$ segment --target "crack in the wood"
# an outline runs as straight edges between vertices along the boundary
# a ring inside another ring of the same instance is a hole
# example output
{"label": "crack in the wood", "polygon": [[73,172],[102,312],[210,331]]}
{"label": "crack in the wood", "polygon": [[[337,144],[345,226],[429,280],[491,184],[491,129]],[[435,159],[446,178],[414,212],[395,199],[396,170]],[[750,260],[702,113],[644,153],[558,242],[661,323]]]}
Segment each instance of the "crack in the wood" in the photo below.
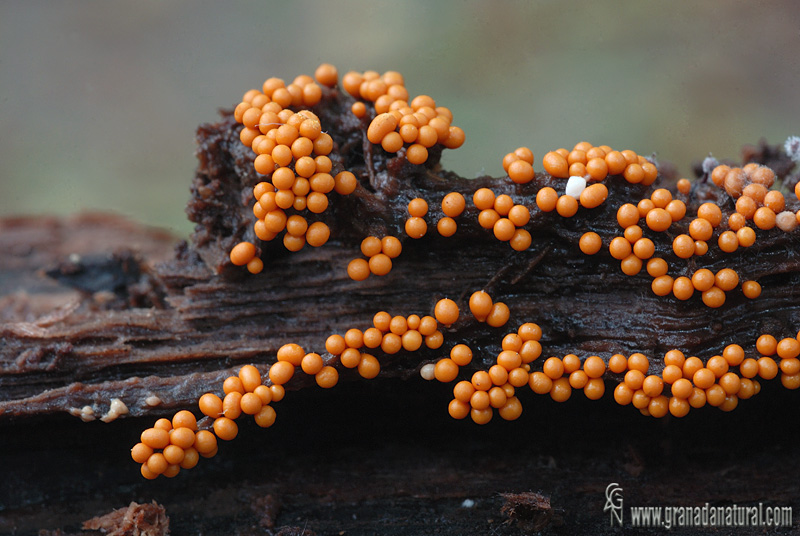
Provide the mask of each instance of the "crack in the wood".
{"label": "crack in the wood", "polygon": [[362,135],[363,137],[362,147],[367,171],[369,178],[369,182],[374,191],[378,191],[379,189],[376,182],[372,159],[372,143],[368,140],[365,130]]}
{"label": "crack in the wood", "polygon": [[[482,290],[491,294],[498,290],[501,284],[503,279],[509,272],[518,268],[520,264],[513,262],[509,262],[499,269],[485,285]],[[531,272],[547,255],[552,250],[552,241],[537,255],[528,261],[524,267],[508,284],[515,285]],[[463,294],[462,299],[466,297],[466,294]]]}
{"label": "crack in the wood", "polygon": [[515,278],[511,280],[510,284],[515,285],[531,272],[547,255],[551,251],[552,247],[552,243],[546,246],[537,256],[529,260],[525,267]]}

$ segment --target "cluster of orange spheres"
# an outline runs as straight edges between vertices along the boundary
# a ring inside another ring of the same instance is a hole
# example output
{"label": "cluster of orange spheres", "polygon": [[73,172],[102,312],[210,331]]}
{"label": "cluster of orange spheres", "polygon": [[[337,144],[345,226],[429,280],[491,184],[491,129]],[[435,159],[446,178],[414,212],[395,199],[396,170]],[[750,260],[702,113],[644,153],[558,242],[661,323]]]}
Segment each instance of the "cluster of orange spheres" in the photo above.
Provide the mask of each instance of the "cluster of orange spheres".
{"label": "cluster of orange spheres", "polygon": [[[466,203],[463,195],[458,192],[451,192],[442,197],[441,206],[444,216],[437,221],[437,230],[442,237],[450,237],[454,235],[458,227],[458,225],[455,219],[461,215],[465,209]],[[428,202],[421,198],[415,198],[409,202],[407,208],[409,216],[406,221],[405,226],[405,232],[410,238],[417,239],[422,238],[427,233],[428,227],[425,217],[428,213]]]}
{"label": "cluster of orange spheres", "polygon": [[410,238],[417,239],[422,238],[427,232],[427,224],[424,218],[428,211],[428,204],[423,198],[416,198],[409,201],[407,208],[409,215],[405,224],[405,232]]}
{"label": "cluster of orange spheres", "polygon": [[[760,384],[755,378],[774,379],[780,371],[782,384],[791,390],[800,387],[800,340],[790,337],[778,341],[770,335],[762,335],[757,342],[758,358],[745,358],[744,350],[737,344],[728,345],[721,355],[714,356],[705,363],[695,356],[687,358],[678,350],[669,350],[664,357],[664,367],[661,374],[649,374],[650,362],[644,354],[634,353],[627,358],[620,354],[612,355],[607,365],[599,356],[590,356],[582,362],[576,355],[570,354],[561,358],[551,357],[544,361],[542,370],[530,374],[529,385],[536,394],[549,394],[555,401],[562,402],[570,398],[573,389],[583,389],[587,398],[597,399],[603,396],[605,388],[602,378],[606,370],[624,377],[614,390],[614,400],[621,405],[632,405],[644,415],[662,417],[669,413],[676,417],[683,417],[693,408],[700,408],[707,404],[729,412],[736,407],[740,399],[750,398],[760,391]],[[775,362],[774,355],[779,357],[780,363]]]}
{"label": "cluster of orange spheres", "polygon": [[471,312],[476,320],[480,322],[485,322],[492,327],[502,327],[507,323],[510,317],[510,309],[504,302],[494,302],[490,295],[486,292],[482,290],[473,293],[470,298],[468,304]]}
{"label": "cluster of orange spheres", "polygon": [[361,376],[368,379],[374,378],[380,372],[380,365],[376,357],[362,350],[379,350],[385,354],[392,355],[402,351],[413,352],[419,350],[424,345],[431,350],[441,348],[445,338],[439,328],[440,324],[448,326],[458,320],[459,312],[457,305],[452,300],[444,298],[438,301],[434,308],[434,316],[421,316],[414,314],[407,316],[397,315],[393,316],[383,310],[373,316],[373,326],[365,330],[354,328],[347,330],[344,335],[335,334],[328,337],[325,344],[326,351],[337,358],[344,368],[356,369]]}
{"label": "cluster of orange spheres", "polygon": [[587,398],[594,400],[601,398],[605,392],[605,385],[603,379],[606,369],[606,363],[598,356],[591,356],[582,361],[574,354],[568,354],[562,358],[554,357],[547,358],[543,363],[542,370],[530,373],[528,383],[531,389],[538,394],[549,394],[556,402],[563,402],[569,399],[573,389],[582,389]]}
{"label": "cluster of orange spheres", "polygon": [[511,152],[506,154],[503,158],[502,162],[503,168],[513,182],[519,184],[525,184],[531,181],[534,177],[534,171],[533,166],[534,160],[534,156],[531,150],[526,147],[520,147]]}
{"label": "cluster of orange spheres", "polygon": [[606,145],[594,147],[591,143],[583,141],[575,145],[572,151],[562,148],[546,153],[543,158],[543,166],[546,172],[556,178],[583,177],[593,181],[601,181],[610,175],[621,175],[630,183],[648,185],[652,184],[657,177],[657,169],[655,165],[633,151],[629,150],[617,151]]}
{"label": "cluster of orange spheres", "polygon": [[[411,315],[407,316],[397,315],[393,316],[385,311],[381,311],[372,318],[372,327],[363,331],[356,328],[349,329],[344,335],[331,335],[325,343],[325,348],[330,354],[338,356],[343,366],[347,368],[358,368],[358,373],[367,378],[374,378],[380,369],[374,357],[368,354],[363,353],[362,349],[374,350],[379,349],[385,354],[392,355],[402,351],[413,352],[420,349],[424,343],[427,348],[438,349],[444,342],[444,336],[439,329],[439,322],[432,316]],[[367,363],[361,364],[366,357]]]}
{"label": "cluster of orange spheres", "polygon": [[423,344],[430,348],[439,348],[443,342],[443,335],[435,318],[430,316],[421,317],[413,314],[408,316],[397,315],[393,316],[383,310],[373,316],[373,326],[363,331],[356,328],[348,329],[343,336],[338,334],[329,336],[325,344],[327,352],[338,357],[342,365],[346,368],[356,369],[363,378],[372,379],[380,372],[379,361],[372,355],[362,350],[379,350],[386,354],[392,355],[404,350],[408,352],[419,350]]}
{"label": "cluster of orange spheres", "polygon": [[526,230],[521,228],[530,221],[530,213],[528,208],[521,204],[516,204],[510,196],[506,194],[497,195],[489,188],[479,188],[473,195],[473,203],[479,211],[478,222],[480,226],[486,229],[491,229],[498,240],[508,243],[515,251],[523,251],[530,247],[532,240],[531,234]]}
{"label": "cluster of orange spheres", "polygon": [[[268,427],[275,423],[276,413],[269,403],[280,401],[285,393],[283,386],[275,382],[269,386],[263,384],[259,370],[252,365],[244,365],[236,376],[230,376],[223,383],[224,399],[213,393],[206,393],[200,397],[198,403],[201,413],[213,420],[212,430],[199,430],[195,415],[186,410],[179,411],[171,420],[159,419],[152,428],[145,430],[141,436],[141,442],[134,446],[131,453],[133,459],[143,465],[141,471],[144,478],[152,479],[161,474],[168,477],[176,476],[181,468],[188,469],[197,465],[200,456],[212,458],[218,451],[217,438],[228,441],[238,436],[238,426],[235,421],[243,414],[252,415],[259,426]],[[279,352],[279,359],[287,353],[285,346]]]}
{"label": "cluster of orange spheres", "polygon": [[[684,301],[690,299],[695,291],[702,292],[702,300],[707,306],[715,308],[725,304],[726,293],[733,290],[739,286],[739,275],[733,270],[725,268],[715,274],[707,269],[699,269],[687,276],[674,277],[668,274],[669,265],[665,259],[655,256],[655,243],[644,235],[644,230],[639,224],[643,217],[648,230],[656,232],[665,232],[675,223],[680,221],[686,216],[686,205],[665,189],[656,189],[650,196],[639,201],[637,205],[627,203],[620,206],[617,212],[617,221],[623,229],[623,235],[614,237],[608,245],[610,256],[620,261],[621,270],[628,275],[637,275],[644,266],[652,278],[651,289],[658,296],[674,295],[678,299]],[[690,222],[687,233],[678,234],[673,240],[672,251],[677,258],[687,260],[695,256],[703,256],[708,250],[708,242],[713,237],[714,229],[722,225],[722,212],[718,205],[708,202],[698,206],[697,216]],[[744,226],[737,231],[727,230],[719,234],[717,244],[723,252],[733,252],[740,246],[749,248],[755,241],[755,233],[752,228]],[[587,232],[580,238],[579,247],[585,253],[591,255],[596,253],[602,248],[602,241],[595,232]],[[760,296],[761,288],[756,281],[745,281],[742,285],[743,294],[750,299]]]}
{"label": "cluster of orange spheres", "polygon": [[387,236],[380,239],[374,236],[368,236],[361,243],[361,253],[366,256],[368,260],[361,258],[354,259],[348,265],[347,272],[350,278],[356,281],[363,281],[371,274],[382,276],[386,275],[392,270],[392,260],[400,255],[402,249],[402,245],[399,239],[393,236]]}
{"label": "cluster of orange spheres", "polygon": [[366,117],[368,112],[365,102],[373,102],[375,114],[368,127],[367,136],[371,143],[380,144],[387,153],[397,153],[405,148],[405,155],[408,162],[414,164],[421,164],[428,160],[428,149],[438,144],[450,149],[456,149],[464,143],[465,135],[463,129],[451,125],[453,117],[451,111],[445,107],[437,107],[434,99],[426,95],[420,95],[409,101],[409,94],[404,84],[404,78],[399,72],[389,71],[381,75],[374,71],[358,72],[352,71],[345,74],[341,84],[344,90],[358,100],[351,107],[352,113],[360,118]]}
{"label": "cluster of orange spheres", "polygon": [[141,475],[148,479],[154,479],[158,476],[175,477],[182,469],[189,469],[197,465],[200,457],[213,457],[217,452],[217,437],[207,430],[198,430],[196,418],[191,412],[183,410],[176,413],[172,420],[164,418],[158,419],[153,427],[143,431],[139,442],[131,450],[132,460],[141,464]]}
{"label": "cluster of orange spheres", "polygon": [[[780,371],[782,384],[791,390],[800,387],[800,341],[794,336],[777,341],[773,336],[765,334],[758,338],[756,348],[761,355],[757,358],[746,358],[741,346],[734,344],[726,346],[721,355],[712,356],[706,363],[694,356],[686,358],[682,352],[673,349],[664,355],[664,368],[660,375],[648,374],[649,362],[643,354],[633,354],[627,359],[621,355],[615,355],[610,358],[608,367],[611,372],[624,375],[623,380],[614,390],[615,401],[622,405],[632,405],[646,415],[661,417],[669,413],[677,417],[683,417],[693,408],[699,408],[707,404],[729,412],[736,407],[740,399],[747,399],[760,392],[760,385],[756,377],[767,380],[774,379]],[[775,362],[774,355],[779,357],[780,363]]]}
{"label": "cluster of orange spheres", "polygon": [[263,384],[260,371],[253,365],[245,365],[240,370],[237,376],[229,376],[223,383],[223,399],[213,393],[206,393],[199,398],[199,407],[201,412],[213,420],[213,430],[219,438],[228,441],[234,439],[238,433],[238,427],[234,421],[243,414],[252,415],[259,426],[268,427],[274,423],[276,413],[269,403],[280,401],[283,397],[285,392],[282,386],[273,381],[273,385],[269,386]]}
{"label": "cluster of orange spheres", "polygon": [[[496,357],[496,363],[487,370],[480,370],[473,373],[470,380],[462,380],[455,385],[453,391],[454,398],[448,405],[449,414],[456,419],[464,419],[469,415],[476,424],[486,424],[491,420],[495,409],[504,420],[514,420],[520,417],[523,405],[515,395],[516,389],[529,383],[530,364],[541,355],[541,328],[532,322],[520,325],[516,333],[509,333],[502,339],[502,349]],[[472,360],[472,351],[467,345],[459,344],[451,349],[450,356],[439,360],[434,366],[433,377],[439,381],[447,383],[455,380],[459,372],[459,367],[468,365]]]}
{"label": "cluster of orange spheres", "polygon": [[[290,114],[285,121],[276,116],[267,120],[271,122],[258,125],[266,133],[253,140],[252,145],[257,155],[254,164],[256,171],[270,180],[259,182],[252,190],[255,201],[253,212],[257,219],[254,225],[254,233],[261,241],[271,241],[285,230],[282,242],[289,251],[299,251],[307,243],[314,247],[322,246],[329,239],[330,230],[326,224],[320,221],[309,223],[300,213],[307,212],[318,215],[324,213],[329,204],[328,194],[335,190],[339,195],[348,195],[354,191],[358,181],[352,173],[343,171],[331,176],[332,163],[328,155],[332,148],[332,140],[329,135],[322,132],[318,117],[308,110]],[[234,264],[246,265],[251,272],[258,273],[263,266],[239,255],[230,257]],[[260,121],[267,121],[263,116],[273,112],[264,112]],[[297,212],[290,216],[287,211]]]}
{"label": "cluster of orange spheres", "polygon": [[748,220],[752,220],[753,224],[760,229],[767,230],[777,227],[786,232],[791,232],[795,230],[800,220],[800,211],[795,213],[786,209],[786,201],[783,194],[778,189],[769,189],[773,186],[775,179],[775,174],[773,170],[766,166],[750,163],[741,168],[722,165],[715,167],[711,174],[711,178],[714,184],[722,188],[735,200],[736,212],[729,218],[729,225],[738,229],[743,228]]}
{"label": "cluster of orange spheres", "polygon": [[[239,138],[245,146],[251,147],[255,154],[254,169],[268,179],[257,184],[253,190],[255,201],[253,212],[257,219],[253,230],[260,240],[270,241],[284,231],[283,244],[291,251],[298,251],[307,243],[314,247],[322,246],[329,239],[330,231],[327,225],[320,221],[309,223],[300,213],[322,214],[328,207],[328,195],[334,190],[343,196],[353,192],[357,185],[357,178],[347,170],[331,176],[333,165],[328,156],[334,147],[332,137],[324,132],[316,114],[307,109],[296,112],[291,109],[314,107],[322,98],[322,85],[331,87],[336,84],[338,76],[333,66],[324,63],[315,72],[316,81],[307,75],[300,75],[288,85],[280,78],[270,78],[265,81],[261,90],[253,89],[245,93],[242,101],[234,110],[234,119],[243,125]],[[264,267],[252,244],[240,243],[231,254],[233,264],[244,266],[252,273],[259,273]],[[297,212],[290,216],[287,211]]]}
{"label": "cluster of orange spheres", "polygon": [[331,388],[338,383],[338,372],[336,368],[326,363],[322,356],[314,352],[307,352],[297,344],[291,343],[282,346],[277,353],[277,362],[270,367],[268,375],[271,383],[270,389],[279,388],[280,394],[284,392],[283,385],[290,381],[294,375],[298,366],[304,373],[314,376],[317,384],[324,388]]}

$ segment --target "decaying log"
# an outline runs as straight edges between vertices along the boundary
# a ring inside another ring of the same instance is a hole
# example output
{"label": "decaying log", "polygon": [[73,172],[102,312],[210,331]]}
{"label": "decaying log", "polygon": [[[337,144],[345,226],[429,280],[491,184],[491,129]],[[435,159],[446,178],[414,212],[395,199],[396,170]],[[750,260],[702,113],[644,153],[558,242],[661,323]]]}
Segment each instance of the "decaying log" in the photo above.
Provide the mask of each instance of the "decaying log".
{"label": "decaying log", "polygon": [[[431,228],[442,214],[436,203],[448,191],[459,191],[468,197],[481,185],[512,196],[518,202],[533,207],[536,190],[560,181],[541,174],[524,186],[491,179],[465,180],[431,166],[412,166],[398,158],[378,162],[378,154],[371,156],[376,170],[370,173],[347,161],[349,168],[363,177],[374,175],[378,189],[367,183],[347,198],[335,198],[321,219],[331,225],[333,238],[327,245],[291,254],[277,240],[263,244],[264,273],[253,276],[227,262],[227,252],[242,238],[255,242],[248,190],[257,182],[247,149],[241,146],[231,117],[200,128],[200,164],[188,213],[199,224],[191,245],[180,245],[174,257],[165,261],[168,240],[161,234],[150,248],[162,245],[158,257],[147,258],[148,250],[109,261],[115,250],[137,250],[122,237],[96,244],[100,250],[70,264],[70,241],[54,249],[35,242],[31,227],[45,240],[55,241],[64,223],[48,220],[22,225],[6,224],[2,236],[10,252],[9,268],[26,260],[27,280],[43,286],[32,274],[50,269],[61,294],[88,281],[96,285],[65,304],[47,311],[43,319],[29,311],[27,321],[3,324],[0,418],[63,411],[75,413],[89,405],[96,416],[107,414],[112,398],[122,399],[132,416],[192,406],[201,394],[216,387],[236,367],[246,363],[269,365],[279,347],[289,341],[323,354],[325,337],[353,327],[368,328],[373,314],[383,309],[394,314],[430,314],[437,299],[448,296],[465,306],[469,294],[482,288],[512,309],[511,327],[530,320],[543,327],[543,345],[548,355],[633,353],[659,356],[671,348],[707,358],[734,341],[752,352],[756,338],[763,333],[791,334],[800,323],[800,260],[795,233],[761,232],[755,245],[728,255],[712,247],[707,255],[685,262],[687,274],[703,266],[715,272],[725,266],[762,283],[763,295],[755,301],[731,292],[724,307],[710,310],[697,297],[685,302],[653,295],[646,272],[634,277],[624,275],[606,250],[590,258],[577,249],[578,237],[591,228],[608,242],[619,233],[614,213],[621,203],[640,200],[649,187],[628,184],[619,177],[608,178],[609,199],[601,206],[568,219],[534,210],[528,227],[534,239],[528,251],[516,252],[477,224],[477,209],[468,205],[454,238],[437,237],[434,230],[421,240],[404,239],[404,251],[389,275],[355,283],[346,276],[347,262],[360,256],[359,243],[368,234],[402,236],[408,200],[418,197],[429,199]],[[470,343],[477,354],[476,365],[489,368],[505,331],[467,321],[466,316],[446,333],[449,341]],[[387,376],[410,377],[423,363],[439,357],[440,351],[424,351],[412,359],[393,358],[383,369]],[[689,212],[711,198],[733,209],[724,192],[700,181],[688,202]],[[144,262],[135,279],[99,279],[92,270],[121,271],[124,263]],[[670,259],[672,235],[656,240],[656,254]],[[13,255],[25,242],[38,253]],[[20,306],[11,293],[4,312]]]}
{"label": "decaying log", "polygon": [[[290,254],[278,240],[259,245],[266,269],[256,277],[230,264],[227,253],[241,239],[260,244],[252,232],[252,188],[259,180],[252,168],[252,152],[241,145],[232,115],[199,129],[198,168],[187,213],[198,226],[189,243],[178,242],[161,231],[139,227],[108,215],[88,215],[68,219],[24,218],[0,221],[0,334],[0,425],[14,462],[30,461],[29,443],[10,437],[21,429],[41,440],[40,422],[66,433],[92,426],[89,439],[71,438],[78,460],[94,459],[81,449],[104,439],[105,430],[79,421],[148,417],[110,424],[118,435],[108,443],[121,451],[99,460],[99,465],[148,500],[180,489],[176,483],[142,485],[123,445],[131,446],[143,424],[181,409],[194,409],[201,393],[220,390],[224,378],[248,362],[266,371],[280,345],[293,341],[335,363],[334,357],[324,353],[325,337],[352,327],[367,329],[375,312],[430,315],[438,298],[449,297],[461,305],[462,319],[445,331],[446,348],[466,341],[476,354],[472,370],[492,366],[503,335],[525,321],[539,323],[547,356],[646,353],[658,372],[660,356],[673,347],[705,359],[736,342],[752,355],[757,335],[767,332],[787,337],[800,327],[800,247],[796,233],[758,232],[757,244],[727,255],[712,247],[706,255],[685,263],[685,270],[728,267],[762,284],[763,294],[754,301],[732,291],[721,309],[706,308],[696,296],[685,302],[653,295],[648,275],[625,276],[606,249],[591,257],[579,252],[577,239],[589,229],[600,234],[605,244],[619,232],[615,217],[619,204],[641,200],[649,188],[614,177],[607,179],[609,199],[602,205],[569,218],[534,210],[528,226],[534,241],[527,251],[516,252],[477,224],[478,209],[468,203],[454,238],[438,237],[434,224],[443,214],[438,204],[447,192],[460,191],[468,200],[478,187],[487,186],[531,208],[539,188],[564,184],[542,173],[525,186],[487,177],[469,181],[441,169],[435,149],[426,165],[416,166],[365,141],[366,123],[346,112],[348,99],[329,91],[316,112],[335,140],[334,167],[354,172],[361,182],[351,196],[331,195],[331,208],[318,218],[332,228],[329,243]],[[357,440],[317,421],[302,422],[317,404],[363,404],[363,396],[388,398],[386,415],[397,419],[408,406],[433,444],[469,457],[469,448],[450,444],[476,435],[476,448],[486,457],[501,442],[482,429],[446,419],[450,387],[420,383],[419,367],[442,356],[442,351],[425,349],[410,355],[381,356],[382,375],[369,386],[352,371],[341,371],[344,395],[323,396],[310,380],[299,377],[288,386],[307,400],[278,410],[280,420],[302,428],[276,441],[275,465],[247,479],[241,490],[248,521],[270,529],[307,520],[318,534],[344,527],[352,535],[375,525],[348,524],[342,511],[326,526],[321,504],[360,504],[362,516],[368,496],[394,520],[385,533],[424,526],[443,515],[442,533],[533,530],[569,525],[581,500],[601,501],[606,482],[644,472],[670,485],[675,477],[666,468],[652,469],[660,452],[673,460],[688,435],[648,422],[621,446],[614,445],[615,427],[639,426],[643,418],[629,408],[617,408],[608,400],[557,409],[523,396],[523,406],[541,414],[541,420],[566,418],[599,435],[597,441],[556,422],[540,426],[566,441],[547,438],[529,452],[516,446],[513,458],[474,467],[478,480],[463,484],[460,473],[471,470],[439,454],[414,466],[415,457],[432,455],[430,450],[399,441],[388,425],[374,427],[376,435],[391,442],[362,459],[373,470],[383,455],[393,462],[386,478],[407,475],[408,496],[390,484],[358,474],[346,490],[329,467],[316,485],[309,476],[317,463],[343,461],[304,426],[321,427],[336,448]],[[98,500],[107,510],[72,505],[66,490],[79,473],[65,469],[54,494],[70,513],[63,524],[39,516],[48,495],[45,486],[34,486],[29,498],[9,500],[11,516],[0,529],[68,526],[125,505]],[[402,237],[403,251],[388,275],[355,283],[345,271],[366,235]],[[244,442],[222,466],[204,465],[178,478],[200,487],[219,478],[220,493],[235,494],[235,475],[247,474],[246,457],[270,460]],[[510,307],[511,319],[505,328],[493,328],[470,320],[465,300],[481,288]],[[208,511],[208,499],[186,500],[165,500],[184,520],[202,516],[212,534],[237,514]],[[792,487],[781,471],[760,465],[760,460],[731,466],[748,478],[765,469],[752,486],[767,500],[779,500],[770,487]],[[417,197],[429,200],[428,235],[417,241],[404,236],[407,201]],[[702,201],[715,200],[730,212],[734,203],[702,177],[686,200],[691,214]],[[607,460],[591,478],[581,482],[587,449],[598,449],[606,458],[621,452],[625,460]],[[751,493],[716,493],[705,484],[692,493],[693,500],[755,500]],[[524,511],[518,492],[538,491],[535,519],[515,521]],[[749,159],[787,168],[785,158],[762,145]],[[289,470],[291,441],[299,441],[309,458]],[[294,518],[263,514],[276,495]],[[657,254],[671,259],[672,232],[655,240]],[[716,416],[693,417],[692,433],[713,428]],[[379,407],[342,421],[352,427],[364,418],[381,419]],[[767,387],[762,395],[797,404],[792,394]],[[697,452],[706,457],[732,433],[725,432]],[[606,518],[593,512],[578,521],[587,530]],[[490,425],[493,434],[513,434],[514,423]],[[478,496],[482,507],[473,514],[463,500]],[[342,462],[343,471],[358,473],[352,459]],[[774,455],[797,470],[781,447]],[[523,440],[539,437],[529,421]],[[8,482],[20,484],[25,476],[18,470]],[[677,464],[685,470],[698,470],[694,461]],[[352,456],[364,449],[356,445],[342,450]],[[79,485],[76,494],[84,498],[92,495]],[[606,424],[596,420],[604,411],[610,412]],[[645,495],[648,489],[639,483],[630,486]],[[112,498],[122,498],[121,487],[113,487]],[[649,435],[664,428],[665,440]],[[129,465],[111,470],[112,460]],[[251,440],[261,431],[244,429]],[[776,410],[775,401],[758,407]],[[415,427],[401,423],[404,434]]]}

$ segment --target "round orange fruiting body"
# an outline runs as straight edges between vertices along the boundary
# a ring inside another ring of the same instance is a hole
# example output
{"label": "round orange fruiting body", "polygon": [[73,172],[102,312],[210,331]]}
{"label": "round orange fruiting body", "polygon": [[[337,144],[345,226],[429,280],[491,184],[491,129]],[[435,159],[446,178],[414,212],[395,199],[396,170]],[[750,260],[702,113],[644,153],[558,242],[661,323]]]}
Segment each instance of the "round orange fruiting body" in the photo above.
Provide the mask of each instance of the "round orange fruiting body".
{"label": "round orange fruiting body", "polygon": [[434,309],[434,315],[437,321],[445,326],[449,326],[458,320],[459,314],[459,309],[456,303],[452,300],[445,298],[437,302]]}

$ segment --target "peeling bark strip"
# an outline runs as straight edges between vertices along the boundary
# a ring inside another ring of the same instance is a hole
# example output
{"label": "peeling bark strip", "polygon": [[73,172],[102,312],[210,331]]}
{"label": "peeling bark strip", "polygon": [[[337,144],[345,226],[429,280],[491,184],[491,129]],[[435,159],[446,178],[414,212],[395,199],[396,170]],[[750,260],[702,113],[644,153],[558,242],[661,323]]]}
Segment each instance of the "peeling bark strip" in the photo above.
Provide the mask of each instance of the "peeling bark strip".
{"label": "peeling bark strip", "polygon": [[[651,374],[660,372],[663,353],[672,348],[706,359],[736,342],[752,357],[758,335],[792,336],[800,325],[800,258],[796,233],[757,230],[757,245],[727,254],[712,246],[705,256],[678,261],[670,249],[675,231],[653,235],[657,255],[669,259],[678,276],[704,266],[714,272],[726,266],[762,284],[764,294],[752,301],[733,291],[719,310],[703,306],[698,295],[685,302],[652,294],[649,275],[626,276],[608,253],[608,242],[621,233],[615,217],[618,206],[647,197],[653,187],[631,184],[617,176],[606,179],[608,199],[596,209],[580,208],[572,219],[536,209],[536,193],[547,185],[563,193],[565,181],[540,172],[528,184],[514,184],[507,178],[464,179],[439,167],[440,148],[432,147],[424,165],[412,165],[403,158],[364,141],[369,118],[357,119],[349,110],[353,98],[334,89],[325,89],[320,103],[312,108],[334,141],[333,170],[347,169],[360,179],[356,191],[348,196],[331,196],[331,207],[318,218],[331,228],[331,239],[323,246],[289,254],[279,240],[261,243],[253,236],[252,187],[260,181],[253,168],[253,152],[239,142],[240,127],[227,112],[219,123],[203,125],[198,129],[198,167],[187,212],[197,226],[190,243],[172,248],[170,237],[104,215],[71,219],[3,220],[0,234],[2,287],[0,367],[0,419],[66,412],[88,420],[126,413],[112,412],[112,400],[120,400],[130,416],[159,415],[176,408],[193,408],[202,392],[219,390],[222,380],[247,362],[257,365],[264,374],[281,345],[292,342],[323,355],[326,336],[355,327],[366,330],[375,312],[428,315],[439,297],[456,299],[462,311],[461,320],[445,330],[445,346],[440,350],[423,349],[410,360],[401,354],[382,360],[382,375],[405,378],[416,374],[422,364],[441,358],[453,344],[468,342],[476,357],[465,371],[491,367],[503,336],[524,322],[535,322],[542,327],[543,358],[574,353],[580,356],[643,353],[652,360]],[[482,186],[530,208],[531,247],[520,253],[478,225],[472,194]],[[347,277],[347,263],[360,256],[359,245],[365,236],[400,236],[404,247],[390,274],[357,282]],[[466,303],[471,293],[482,288],[510,307],[511,319],[503,329],[471,321]],[[454,190],[469,200],[453,237],[444,239],[434,231],[443,195]],[[715,201],[727,216],[735,207],[726,193],[710,184],[706,173],[685,199],[691,216],[702,202]],[[228,253],[241,239],[256,243],[266,268],[255,277],[230,264]],[[428,200],[428,235],[417,241],[404,234],[408,202],[416,197]],[[789,173],[786,155],[766,146],[749,154],[750,159]],[[604,247],[596,256],[583,255],[577,245],[582,233],[591,230],[602,236]],[[299,374],[287,387],[297,390],[314,382]],[[46,269],[60,284],[41,275]],[[797,200],[790,199],[788,208],[797,210]],[[344,371],[344,381],[358,377]],[[689,217],[677,225],[684,231]]]}
{"label": "peeling bark strip", "polygon": [[169,532],[169,520],[163,506],[156,504],[154,500],[151,504],[138,504],[132,501],[127,508],[121,508],[102,516],[85,521],[82,528],[86,530],[99,531],[110,536],[167,536]]}

